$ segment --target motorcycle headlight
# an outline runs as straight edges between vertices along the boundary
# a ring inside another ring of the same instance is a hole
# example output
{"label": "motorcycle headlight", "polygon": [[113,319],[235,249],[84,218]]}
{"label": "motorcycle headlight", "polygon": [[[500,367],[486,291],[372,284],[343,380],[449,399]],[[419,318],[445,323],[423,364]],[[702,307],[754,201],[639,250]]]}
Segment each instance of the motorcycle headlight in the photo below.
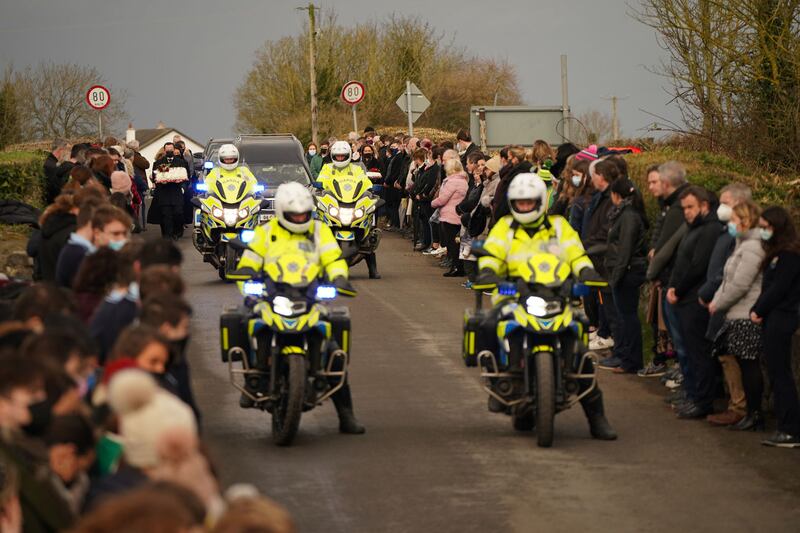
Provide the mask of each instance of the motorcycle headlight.
{"label": "motorcycle headlight", "polygon": [[333,217],[338,217],[339,213],[339,208],[335,206],[331,206],[328,211],[329,214]]}
{"label": "motorcycle headlight", "polygon": [[288,317],[306,312],[306,302],[297,301],[293,301],[288,298],[281,296],[277,296],[273,299],[272,308],[275,313],[282,316]]}
{"label": "motorcycle headlight", "polygon": [[239,210],[238,214],[240,219],[244,219],[248,217],[249,215],[249,211],[245,208],[243,208]]}
{"label": "motorcycle headlight", "polygon": [[244,294],[252,296],[262,296],[264,289],[264,284],[260,282],[252,281],[246,281],[243,285],[243,290]]}
{"label": "motorcycle headlight", "polygon": [[543,298],[535,296],[531,296],[526,301],[526,309],[529,314],[538,317],[544,317],[557,314],[563,311],[563,303],[559,300],[546,300]]}
{"label": "motorcycle headlight", "polygon": [[222,209],[218,207],[214,207],[212,211],[212,214],[215,218],[222,219],[224,215],[224,213]]}
{"label": "motorcycle headlight", "polygon": [[339,219],[344,226],[348,226],[352,224],[353,218],[354,213],[352,208],[341,208],[339,211]]}
{"label": "motorcycle headlight", "polygon": [[355,219],[359,219],[363,217],[364,215],[364,210],[360,208],[356,208],[354,212],[354,217]]}
{"label": "motorcycle headlight", "polygon": [[228,226],[235,226],[238,221],[239,217],[238,218],[239,212],[237,209],[224,209],[223,212],[224,212],[223,217],[224,223]]}

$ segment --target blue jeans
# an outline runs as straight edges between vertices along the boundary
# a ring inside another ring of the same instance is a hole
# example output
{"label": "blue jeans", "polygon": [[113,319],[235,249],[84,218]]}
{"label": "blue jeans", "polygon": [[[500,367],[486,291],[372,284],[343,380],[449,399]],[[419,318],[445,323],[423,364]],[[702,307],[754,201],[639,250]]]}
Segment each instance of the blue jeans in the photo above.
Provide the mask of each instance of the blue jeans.
{"label": "blue jeans", "polygon": [[662,302],[664,319],[675,350],[680,368],[683,375],[683,390],[693,397],[695,389],[691,370],[678,315],[676,306],[669,304],[665,294]]}
{"label": "blue jeans", "polygon": [[615,355],[621,359],[623,371],[631,372],[637,371],[643,367],[643,344],[641,326],[638,314],[639,300],[639,290],[644,280],[644,274],[628,272],[616,286],[612,287],[614,304],[617,311],[619,323],[618,329],[619,334],[615,341]]}

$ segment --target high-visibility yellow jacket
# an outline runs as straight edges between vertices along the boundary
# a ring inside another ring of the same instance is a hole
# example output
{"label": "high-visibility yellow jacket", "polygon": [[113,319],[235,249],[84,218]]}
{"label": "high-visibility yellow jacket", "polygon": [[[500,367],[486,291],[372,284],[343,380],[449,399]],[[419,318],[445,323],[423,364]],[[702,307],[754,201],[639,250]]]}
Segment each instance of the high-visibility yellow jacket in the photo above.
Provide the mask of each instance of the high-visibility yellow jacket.
{"label": "high-visibility yellow jacket", "polygon": [[267,224],[256,226],[253,238],[248,245],[250,250],[245,251],[237,266],[237,269],[252,269],[257,272],[261,272],[264,268],[264,260],[269,258],[268,248],[272,246],[285,250],[287,245],[291,247],[295,246],[307,257],[317,257],[319,262],[320,270],[326,273],[328,279],[332,281],[340,277],[347,279],[349,270],[346,262],[341,256],[341,250],[330,228],[316,220],[312,220],[308,233],[300,234],[289,231],[279,224],[278,219],[272,219]]}
{"label": "high-visibility yellow jacket", "polygon": [[320,184],[323,189],[332,193],[341,201],[349,203],[353,202],[357,199],[366,191],[370,190],[372,186],[372,182],[364,171],[362,167],[351,163],[342,168],[338,168],[331,163],[324,165],[318,176],[316,181]]}
{"label": "high-visibility yellow jacket", "polygon": [[[257,179],[247,167],[243,166],[239,166],[233,170],[227,170],[220,167],[216,167],[203,179],[208,188],[209,192],[214,192],[220,195],[221,200],[230,203],[234,203],[240,201],[245,196],[254,192],[254,188],[258,183]],[[241,188],[242,181],[246,184],[244,188]],[[218,182],[221,186],[221,189],[217,187]]]}
{"label": "high-visibility yellow jacket", "polygon": [[484,248],[489,255],[479,257],[479,270],[488,269],[503,278],[519,278],[518,270],[535,254],[545,252],[555,255],[571,266],[572,272],[576,277],[584,268],[593,268],[592,262],[586,255],[578,234],[562,216],[547,216],[544,222],[530,234],[525,228],[515,221],[512,215],[507,215],[499,220],[490,232],[484,244]]}

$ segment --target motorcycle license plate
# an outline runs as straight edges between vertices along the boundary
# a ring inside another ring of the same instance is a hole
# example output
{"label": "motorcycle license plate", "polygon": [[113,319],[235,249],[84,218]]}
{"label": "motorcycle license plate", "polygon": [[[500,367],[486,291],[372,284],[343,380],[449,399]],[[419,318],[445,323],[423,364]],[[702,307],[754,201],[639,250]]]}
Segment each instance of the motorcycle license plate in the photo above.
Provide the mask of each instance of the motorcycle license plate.
{"label": "motorcycle license plate", "polygon": [[258,219],[260,224],[261,223],[265,223],[274,218],[276,216],[273,214],[259,214]]}

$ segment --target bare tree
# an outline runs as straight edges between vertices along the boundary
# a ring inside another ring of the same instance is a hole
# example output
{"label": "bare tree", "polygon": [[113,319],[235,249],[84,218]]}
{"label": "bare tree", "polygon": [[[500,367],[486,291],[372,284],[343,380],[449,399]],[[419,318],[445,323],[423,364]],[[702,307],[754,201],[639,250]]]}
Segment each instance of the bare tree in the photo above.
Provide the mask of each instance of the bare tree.
{"label": "bare tree", "polygon": [[607,113],[603,113],[595,109],[591,109],[583,112],[577,115],[578,127],[573,127],[574,131],[572,137],[572,142],[580,146],[586,146],[611,140],[612,134],[612,119]]}
{"label": "bare tree", "polygon": [[[427,22],[415,17],[392,16],[382,21],[372,21],[348,27],[339,24],[334,13],[326,10],[320,20],[317,41],[317,89],[319,109],[318,118],[320,132],[334,133],[348,130],[352,127],[350,109],[339,100],[341,87],[348,80],[357,79],[366,85],[367,97],[357,106],[361,124],[403,124],[406,120],[394,102],[404,90],[406,79],[416,82],[433,104],[419,120],[419,125],[450,129],[468,124],[468,109],[470,104],[492,103],[496,92],[498,104],[515,104],[521,102],[516,73],[513,66],[505,62],[471,56],[451,44]],[[255,63],[236,92],[237,128],[241,131],[292,131],[305,140],[310,137],[307,35],[305,31],[302,35],[267,42],[256,54]]]}
{"label": "bare tree", "polygon": [[[14,84],[17,95],[25,95],[25,98],[17,98],[23,136],[28,139],[45,139],[57,137],[69,138],[96,135],[98,131],[98,111],[91,109],[85,101],[86,92],[94,85],[99,84],[106,85],[106,81],[94,67],[74,64],[43,63],[34,68],[29,68],[14,75]],[[104,131],[113,131],[127,116],[125,109],[127,93],[123,90],[112,91],[112,97],[109,106],[101,112],[103,117]]]}

